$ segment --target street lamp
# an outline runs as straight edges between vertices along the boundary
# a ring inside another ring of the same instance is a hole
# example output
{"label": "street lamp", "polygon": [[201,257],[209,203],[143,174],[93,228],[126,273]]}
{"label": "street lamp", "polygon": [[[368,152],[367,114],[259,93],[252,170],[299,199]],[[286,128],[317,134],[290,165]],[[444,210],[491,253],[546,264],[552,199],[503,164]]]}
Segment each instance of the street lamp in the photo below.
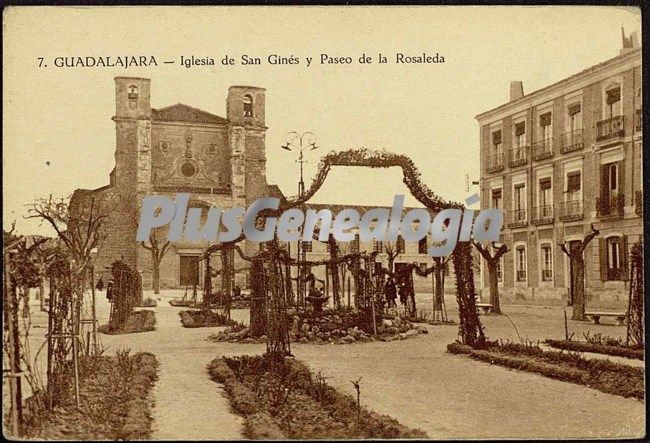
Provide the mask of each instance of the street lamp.
{"label": "street lamp", "polygon": [[316,144],[316,135],[309,131],[300,134],[294,131],[292,131],[288,133],[287,132],[285,145],[280,147],[286,150],[291,151],[298,148],[299,154],[297,161],[296,162],[300,164],[300,177],[298,193],[299,198],[304,197],[304,187],[303,164],[308,162],[304,158],[304,149],[311,148],[308,150],[314,150],[318,148]]}
{"label": "street lamp", "polygon": [[[303,164],[307,162],[304,157],[304,152],[306,149],[313,150],[317,149],[316,138],[315,134],[309,131],[304,132],[300,134],[294,131],[286,133],[286,142],[280,148],[290,151],[298,150],[299,154],[296,161],[300,166],[300,177],[298,189],[298,198],[302,199],[305,191],[304,186]],[[301,280],[303,273],[303,268],[301,263],[306,260],[306,252],[302,246],[302,241],[299,240],[297,244],[298,270],[297,295],[297,306],[304,302],[304,285]]]}

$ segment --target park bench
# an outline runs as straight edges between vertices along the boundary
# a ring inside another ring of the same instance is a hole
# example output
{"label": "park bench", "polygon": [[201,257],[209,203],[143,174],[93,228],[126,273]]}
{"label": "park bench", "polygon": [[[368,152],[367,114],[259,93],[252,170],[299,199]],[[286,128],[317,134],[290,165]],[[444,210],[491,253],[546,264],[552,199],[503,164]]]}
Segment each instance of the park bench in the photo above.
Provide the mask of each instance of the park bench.
{"label": "park bench", "polygon": [[606,311],[599,312],[594,311],[590,312],[585,312],[585,316],[591,319],[594,324],[600,324],[601,317],[612,317],[616,319],[618,325],[624,325],[627,316],[627,312],[604,312]]}
{"label": "park bench", "polygon": [[488,314],[490,311],[492,307],[493,306],[489,303],[476,303],[477,310],[478,310],[483,314]]}

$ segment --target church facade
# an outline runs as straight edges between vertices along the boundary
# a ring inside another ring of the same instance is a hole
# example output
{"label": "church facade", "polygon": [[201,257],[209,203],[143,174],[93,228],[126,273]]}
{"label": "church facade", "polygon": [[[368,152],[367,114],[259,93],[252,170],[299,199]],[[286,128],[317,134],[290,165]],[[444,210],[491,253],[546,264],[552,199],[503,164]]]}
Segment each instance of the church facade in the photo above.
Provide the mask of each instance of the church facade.
{"label": "church facade", "polygon": [[[265,89],[251,86],[231,86],[228,91],[225,118],[181,103],[158,109],[150,106],[151,80],[146,78],[128,77],[115,77],[115,114],[113,118],[116,133],[115,166],[110,174],[109,185],[93,190],[77,189],[71,198],[71,209],[90,200],[110,199],[112,210],[103,228],[105,238],[96,253],[95,266],[97,276],[107,273],[111,263],[118,259],[122,259],[142,274],[144,287],[150,287],[152,279],[152,257],[148,241],[144,245],[135,241],[142,200],[147,195],[174,195],[180,192],[192,194],[189,207],[207,208],[214,206],[224,210],[234,207],[244,207],[269,192],[266,175],[265,134]],[[160,276],[161,288],[181,288],[202,285],[205,265],[199,258],[209,243],[182,240],[169,245],[160,263]],[[240,271],[248,265],[238,257],[234,257],[238,284],[245,286],[246,273]],[[156,239],[161,246],[166,242],[166,230],[155,232]],[[246,241],[243,246],[248,253],[254,252],[260,246]]]}

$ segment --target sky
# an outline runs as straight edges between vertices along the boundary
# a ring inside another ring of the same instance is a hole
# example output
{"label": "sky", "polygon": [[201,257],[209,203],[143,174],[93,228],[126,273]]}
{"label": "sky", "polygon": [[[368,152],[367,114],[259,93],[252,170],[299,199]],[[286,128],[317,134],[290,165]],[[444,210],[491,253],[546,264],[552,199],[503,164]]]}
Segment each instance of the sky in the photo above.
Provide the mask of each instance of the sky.
{"label": "sky", "polygon": [[[508,101],[510,80],[522,80],[526,94],[619,54],[622,25],[627,33],[640,29],[640,13],[635,8],[570,6],[563,7],[491,6],[487,7],[413,6],[407,7],[15,7],[4,9],[3,122],[3,224],[15,222],[19,233],[52,235],[51,231],[34,220],[24,220],[28,204],[38,197],[68,197],[77,188],[91,189],[106,185],[115,160],[114,76],[136,76],[152,78],[151,107],[158,108],[181,102],[224,117],[228,86],[238,84],[266,87],[266,149],[268,182],[279,186],[287,196],[296,194],[299,171],[295,155],[281,149],[288,131],[315,132],[320,149],[308,152],[305,176],[308,187],[320,157],[330,151],[354,148],[385,149],[410,156],[419,167],[424,182],[441,197],[459,202],[479,190],[475,187],[466,192],[466,173],[473,181],[479,178],[479,127],[474,116]],[[341,167],[332,170],[313,202],[391,206],[394,194],[408,194],[399,169],[375,170]],[[53,68],[52,59],[58,56],[154,55],[159,67],[101,68]],[[264,59],[271,54],[300,57],[300,65],[222,66],[219,61],[227,55],[239,60],[243,54]],[[396,53],[407,55],[442,55],[446,63],[430,64],[396,64]],[[186,68],[179,65],[180,56],[212,57],[217,65]],[[350,65],[319,65],[320,54],[351,57],[356,61]],[[390,63],[360,65],[356,60],[364,54],[376,60],[380,52]],[[39,56],[51,64],[39,68]],[[314,57],[311,67],[305,66],[305,57]],[[162,60],[176,60],[175,64],[162,65]],[[418,205],[409,195],[406,204]]]}

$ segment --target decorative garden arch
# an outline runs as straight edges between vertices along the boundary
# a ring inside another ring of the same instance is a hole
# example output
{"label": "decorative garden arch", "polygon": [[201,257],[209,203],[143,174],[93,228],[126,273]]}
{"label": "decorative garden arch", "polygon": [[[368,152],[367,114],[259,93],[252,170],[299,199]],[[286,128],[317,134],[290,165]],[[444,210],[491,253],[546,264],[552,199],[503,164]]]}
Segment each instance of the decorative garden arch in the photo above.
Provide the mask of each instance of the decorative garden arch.
{"label": "decorative garden arch", "polygon": [[[421,174],[413,161],[407,156],[382,150],[370,150],[363,148],[343,151],[331,151],[320,159],[317,172],[309,188],[300,196],[292,196],[281,202],[278,209],[266,209],[258,213],[257,223],[261,229],[266,217],[278,217],[282,212],[301,205],[310,200],[323,185],[332,167],[337,166],[356,166],[374,168],[400,167],[403,175],[403,182],[415,198],[427,208],[437,213],[445,209],[463,209],[464,205],[457,202],[447,201],[436,195],[421,179]],[[461,342],[474,347],[481,347],[487,342],[476,309],[475,290],[472,266],[471,246],[469,242],[459,242],[452,256],[456,277],[456,288],[460,319],[459,336]],[[210,246],[206,252],[207,256],[225,248],[231,248],[244,239],[243,234],[235,240]]]}

